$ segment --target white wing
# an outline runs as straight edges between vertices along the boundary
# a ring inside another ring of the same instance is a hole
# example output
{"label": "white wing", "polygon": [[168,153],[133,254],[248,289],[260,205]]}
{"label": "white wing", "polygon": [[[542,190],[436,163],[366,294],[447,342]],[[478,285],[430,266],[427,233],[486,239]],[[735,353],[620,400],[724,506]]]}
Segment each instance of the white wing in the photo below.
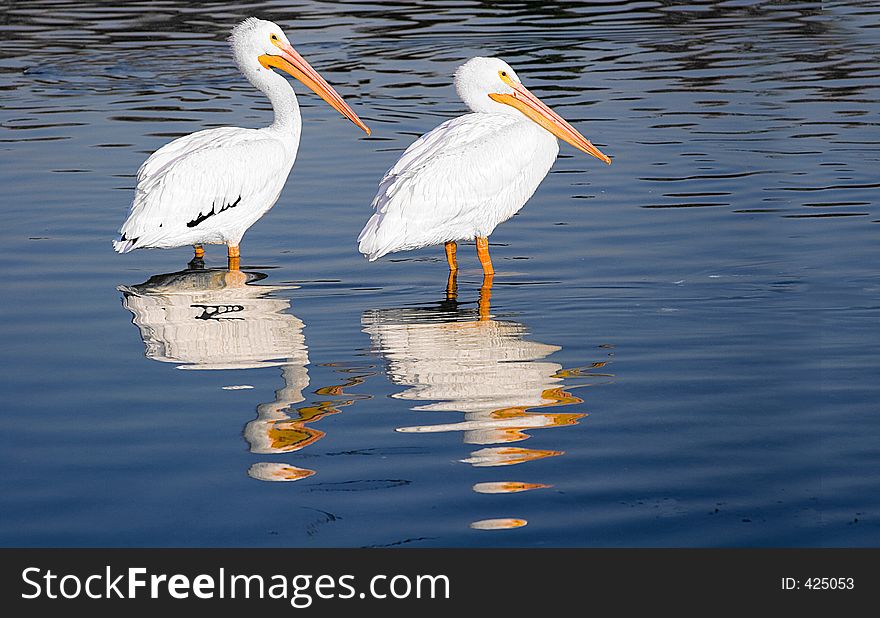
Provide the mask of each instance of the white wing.
{"label": "white wing", "polygon": [[[360,251],[374,260],[389,252],[464,238],[476,229],[493,227],[516,212],[529,197],[552,164],[558,150],[554,137],[540,135],[541,129],[514,116],[472,113],[445,122],[414,142],[382,179],[372,205],[377,211],[367,223],[358,238]],[[535,157],[537,150],[548,151],[549,156]]]}
{"label": "white wing", "polygon": [[288,159],[282,143],[259,130],[225,127],[201,131],[175,140],[161,148],[148,158],[138,171],[136,190],[129,217],[120,229],[121,239],[113,243],[118,252],[126,252],[139,247],[168,247],[188,244],[197,236],[209,237],[222,229],[234,231],[245,224],[249,225],[272,206],[287,175],[278,165]]}

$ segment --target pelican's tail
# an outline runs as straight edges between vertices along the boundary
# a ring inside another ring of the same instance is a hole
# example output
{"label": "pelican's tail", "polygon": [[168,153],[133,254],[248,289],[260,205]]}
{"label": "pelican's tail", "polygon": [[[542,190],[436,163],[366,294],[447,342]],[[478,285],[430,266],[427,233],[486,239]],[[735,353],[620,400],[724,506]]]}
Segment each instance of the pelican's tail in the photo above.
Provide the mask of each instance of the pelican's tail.
{"label": "pelican's tail", "polygon": [[375,213],[366,224],[358,237],[358,250],[371,262],[375,261],[388,253],[396,250],[397,239],[393,237],[392,230],[392,226],[386,225],[382,225],[383,221],[383,216],[379,213]]}
{"label": "pelican's tail", "polygon": [[134,249],[137,242],[140,238],[135,238],[131,239],[127,238],[124,233],[119,240],[112,241],[113,247],[116,252],[121,254],[129,252]]}

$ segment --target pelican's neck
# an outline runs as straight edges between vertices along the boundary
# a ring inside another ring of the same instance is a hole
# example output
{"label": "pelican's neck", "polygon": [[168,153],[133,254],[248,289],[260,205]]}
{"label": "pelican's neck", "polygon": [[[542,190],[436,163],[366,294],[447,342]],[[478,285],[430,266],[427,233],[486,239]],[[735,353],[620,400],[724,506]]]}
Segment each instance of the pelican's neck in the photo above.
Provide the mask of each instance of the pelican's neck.
{"label": "pelican's neck", "polygon": [[263,68],[259,66],[244,72],[245,77],[258,89],[265,94],[271,103],[274,113],[274,123],[267,129],[280,134],[293,135],[298,144],[301,131],[301,115],[296,95],[288,80],[272,70]]}

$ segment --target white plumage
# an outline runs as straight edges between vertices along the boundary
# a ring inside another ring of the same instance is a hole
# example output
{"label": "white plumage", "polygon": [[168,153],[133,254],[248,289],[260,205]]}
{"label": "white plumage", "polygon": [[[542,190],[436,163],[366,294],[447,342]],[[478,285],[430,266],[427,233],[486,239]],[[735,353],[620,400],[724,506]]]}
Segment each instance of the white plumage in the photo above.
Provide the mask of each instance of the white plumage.
{"label": "white plumage", "polygon": [[[373,204],[376,211],[361,232],[359,250],[372,261],[390,252],[413,249],[453,241],[489,236],[497,225],[513,216],[533,194],[551,167],[558,153],[558,142],[552,135],[527,119],[501,114],[472,113],[445,122],[413,143],[399,160],[383,177]],[[506,153],[505,157],[495,156],[500,152]]]}
{"label": "white plumage", "polygon": [[[154,153],[140,168],[130,216],[121,228],[122,240],[113,242],[117,252],[124,253],[140,247],[170,248],[188,245],[229,243],[238,245],[245,231],[273,206],[280,194],[296,156],[298,141],[292,143],[269,129],[256,130],[225,127],[198,132],[174,141]],[[233,163],[235,173],[230,172]]]}
{"label": "white plumage", "polygon": [[270,99],[276,116],[273,125],[260,129],[225,127],[200,131],[172,141],[151,155],[140,168],[130,214],[120,230],[120,238],[113,243],[115,251],[123,253],[140,248],[169,248],[190,245],[199,246],[203,244],[228,244],[230,259],[238,257],[238,246],[245,231],[276,203],[297,155],[302,123],[296,96],[289,83],[272,69],[278,67],[294,76],[369,134],[368,129],[338,95],[293,48],[280,28],[272,22],[251,18],[236,26],[230,39],[236,63],[244,76]]}
{"label": "white plumage", "polygon": [[392,252],[446,243],[450,270],[457,270],[453,242],[477,237],[481,261],[487,275],[493,273],[485,240],[497,226],[520,210],[549,171],[558,153],[557,137],[606,162],[610,160],[525,88],[511,67],[497,58],[473,58],[459,68],[455,76],[455,86],[461,98],[473,112],[445,122],[413,143],[382,179],[372,204],[375,210],[358,237],[359,250],[372,261]]}

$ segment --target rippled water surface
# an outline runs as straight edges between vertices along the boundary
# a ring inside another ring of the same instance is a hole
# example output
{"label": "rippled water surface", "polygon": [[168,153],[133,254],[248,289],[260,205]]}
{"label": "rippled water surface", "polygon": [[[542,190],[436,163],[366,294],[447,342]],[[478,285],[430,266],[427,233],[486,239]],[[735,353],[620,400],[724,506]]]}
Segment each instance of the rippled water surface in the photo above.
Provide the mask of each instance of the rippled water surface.
{"label": "rippled water surface", "polygon": [[[876,546],[880,537],[880,288],[878,239],[880,171],[880,11],[870,3],[729,1],[682,4],[648,1],[595,3],[381,2],[124,3],[6,2],[0,8],[0,254],[3,266],[0,444],[0,544],[10,546]],[[483,290],[473,245],[461,245],[457,299],[446,299],[446,264],[440,248],[395,254],[370,265],[354,245],[380,177],[414,138],[464,110],[450,83],[454,68],[473,55],[500,55],[512,64],[529,87],[615,160],[609,168],[563,144],[557,164],[525,208],[490,238],[497,273],[492,290]],[[225,42],[230,26],[249,14],[273,19],[374,130],[369,139],[297,83],[305,123],[299,155],[279,203],[244,236],[242,273],[226,272],[223,249],[209,246],[205,269],[186,270],[189,249],[114,254],[109,243],[128,211],[136,169],[147,155],[172,138],[209,126],[265,126],[271,119],[268,103],[237,74]]]}

